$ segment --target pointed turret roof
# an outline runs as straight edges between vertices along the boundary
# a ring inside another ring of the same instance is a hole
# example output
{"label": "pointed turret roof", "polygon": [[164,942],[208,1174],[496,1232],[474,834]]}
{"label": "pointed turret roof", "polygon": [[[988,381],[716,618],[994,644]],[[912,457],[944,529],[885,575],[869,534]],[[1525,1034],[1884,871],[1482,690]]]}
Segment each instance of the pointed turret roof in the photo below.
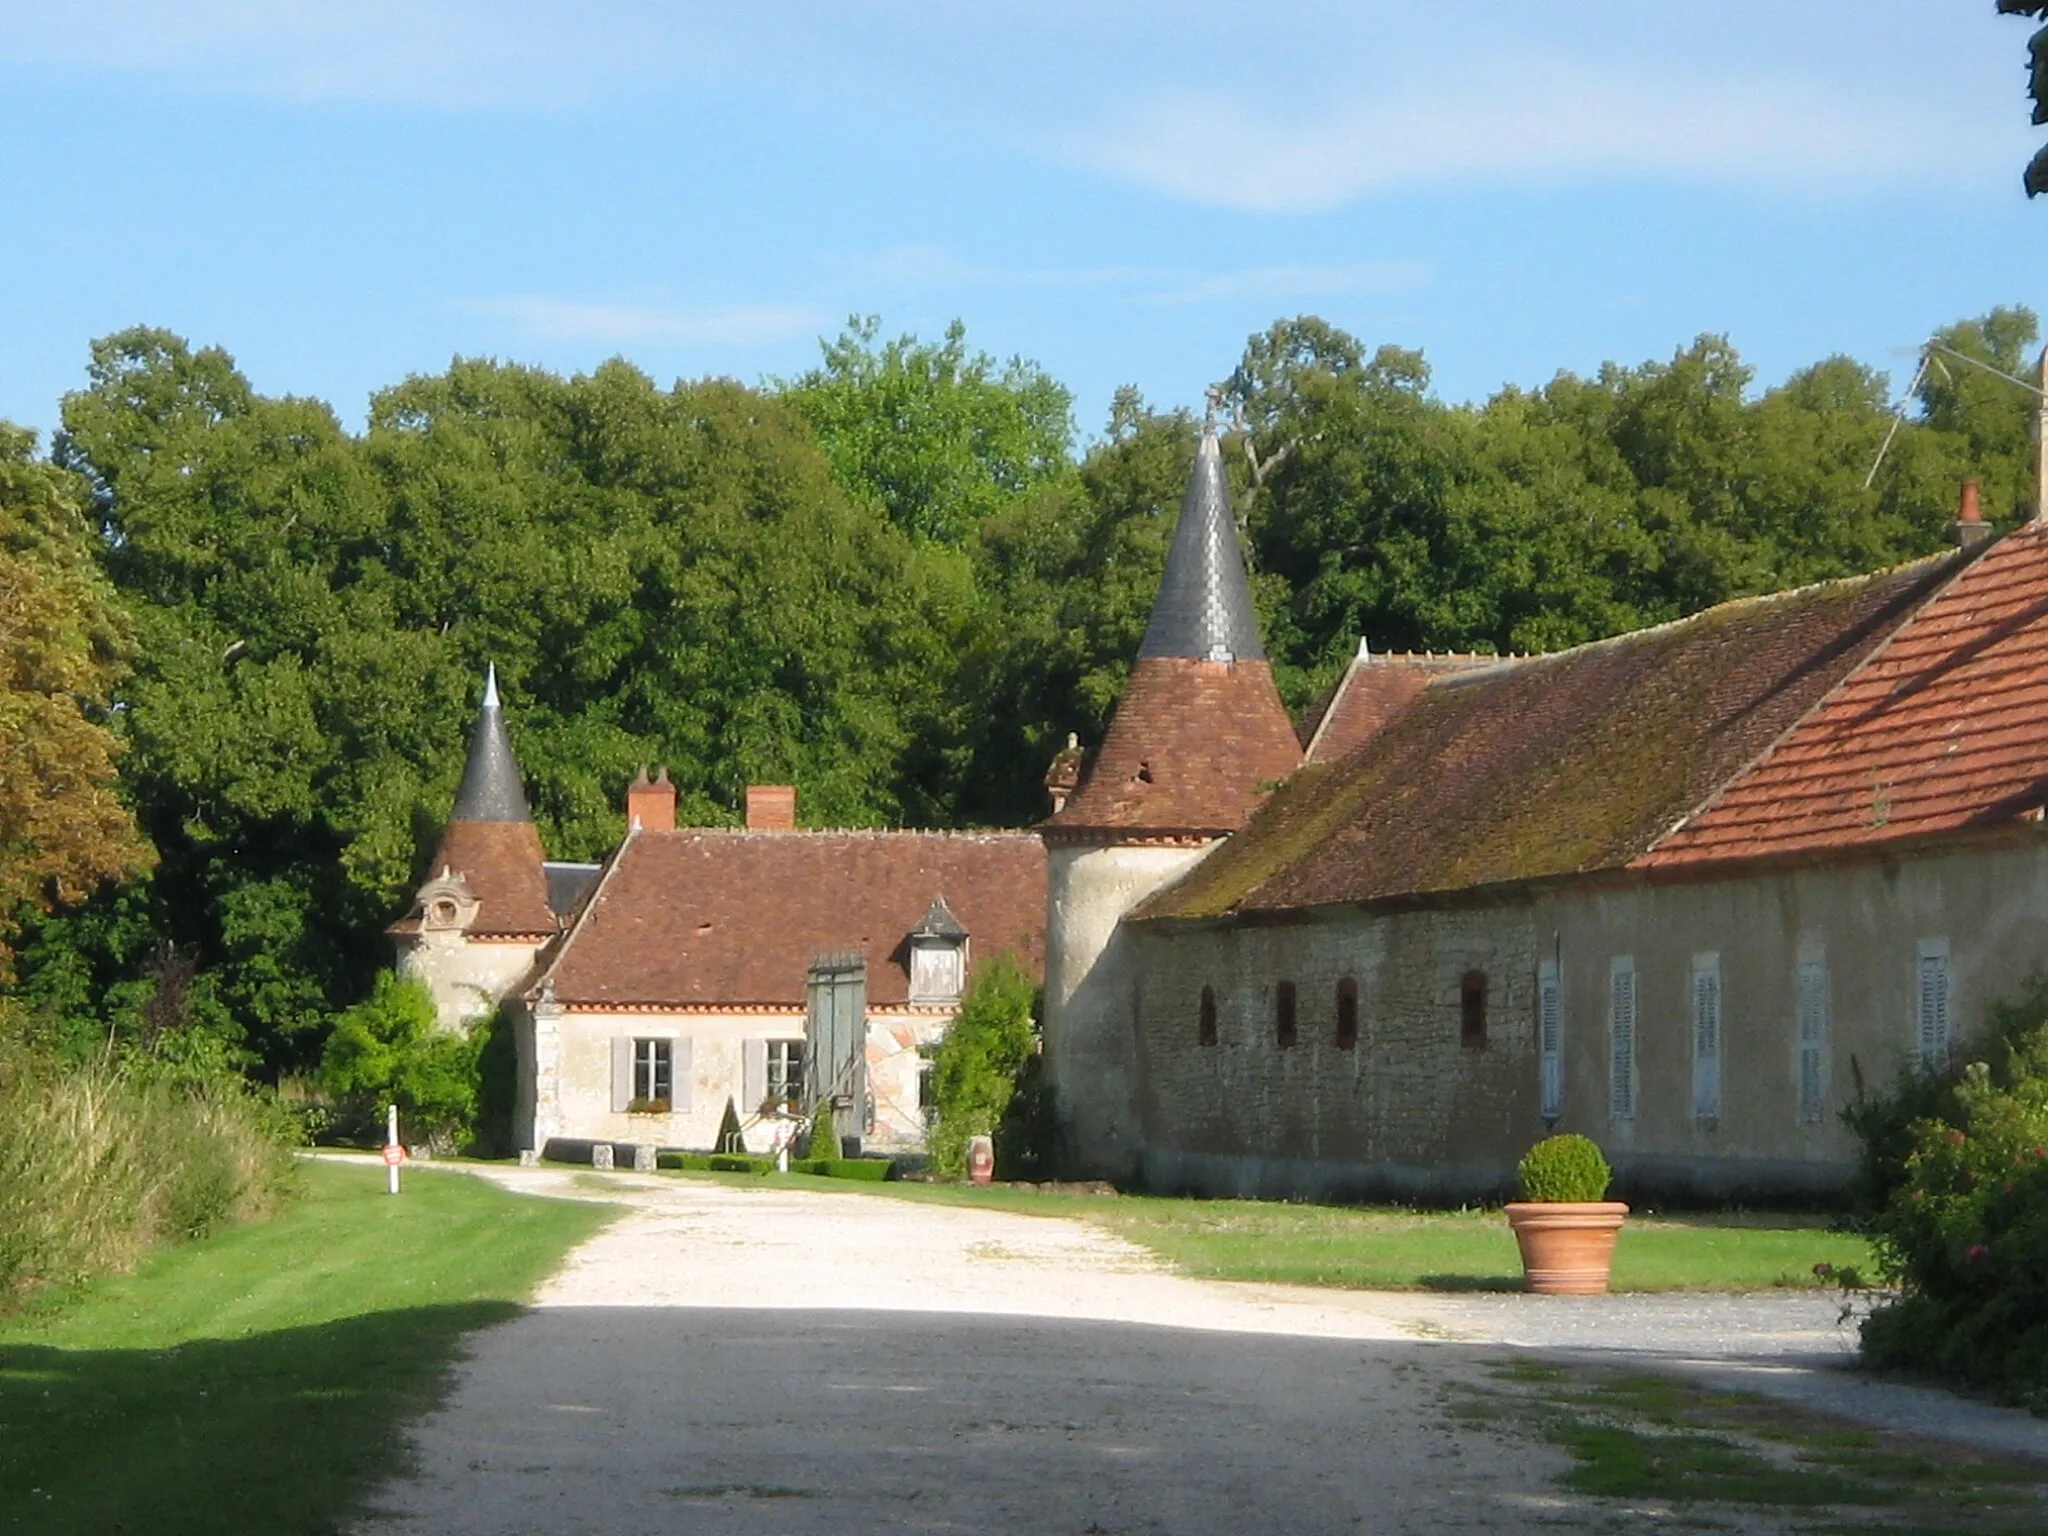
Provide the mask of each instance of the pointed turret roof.
{"label": "pointed turret roof", "polygon": [[[429,873],[461,876],[479,903],[476,916],[468,937],[550,936],[559,928],[556,914],[549,902],[542,843],[530,812],[506,730],[493,667],[488,670],[482,705],[472,735],[463,778]],[[414,911],[390,929],[397,935],[417,930],[420,910],[416,900]]]}
{"label": "pointed turret roof", "polygon": [[486,690],[471,739],[464,774],[451,815],[451,821],[531,822],[531,814],[505,727],[493,665],[487,668]]}
{"label": "pointed turret roof", "polygon": [[1212,838],[1234,831],[1275,782],[1299,767],[1302,749],[1274,684],[1260,637],[1213,419],[1206,421],[1152,614],[1130,678],[1100,749],[1083,766],[1078,787],[1043,828],[1051,837],[1067,834],[1092,839]]}
{"label": "pointed turret roof", "polygon": [[1168,656],[1213,661],[1265,661],[1213,418],[1205,423],[1162,580],[1138,655],[1142,658]]}

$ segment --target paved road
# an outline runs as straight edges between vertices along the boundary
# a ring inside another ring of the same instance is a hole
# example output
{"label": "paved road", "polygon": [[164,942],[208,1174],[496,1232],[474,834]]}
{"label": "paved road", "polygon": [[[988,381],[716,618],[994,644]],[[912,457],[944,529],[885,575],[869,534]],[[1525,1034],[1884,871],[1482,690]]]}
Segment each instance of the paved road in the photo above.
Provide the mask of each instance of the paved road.
{"label": "paved road", "polygon": [[[1431,1298],[1205,1284],[1167,1274],[1143,1252],[1087,1224],[853,1196],[619,1176],[630,1213],[575,1254],[527,1315],[481,1335],[448,1404],[417,1428],[418,1475],[384,1490],[366,1536],[527,1536],[533,1533],[956,1531],[1075,1533],[1470,1533],[1577,1529],[1583,1510],[1555,1488],[1561,1454],[1537,1440],[1446,1416],[1444,1403],[1510,1345],[1743,1375],[1751,1387],[1817,1381],[1854,1395],[1858,1385],[1834,1368],[1848,1347],[1832,1308],[1811,1298]],[[567,1174],[541,1169],[504,1176],[540,1193],[572,1190]],[[2002,1432],[2036,1421],[1998,1415]],[[2031,1448],[2048,1459],[2048,1425]]]}

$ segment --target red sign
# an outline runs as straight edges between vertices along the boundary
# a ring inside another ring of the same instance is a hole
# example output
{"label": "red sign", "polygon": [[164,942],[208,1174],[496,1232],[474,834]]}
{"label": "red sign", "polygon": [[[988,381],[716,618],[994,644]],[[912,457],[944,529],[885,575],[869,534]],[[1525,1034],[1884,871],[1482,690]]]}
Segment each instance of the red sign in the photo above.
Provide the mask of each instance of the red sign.
{"label": "red sign", "polygon": [[382,1150],[382,1155],[384,1163],[389,1166],[396,1167],[402,1164],[406,1159],[405,1148],[401,1145],[394,1144],[385,1146]]}

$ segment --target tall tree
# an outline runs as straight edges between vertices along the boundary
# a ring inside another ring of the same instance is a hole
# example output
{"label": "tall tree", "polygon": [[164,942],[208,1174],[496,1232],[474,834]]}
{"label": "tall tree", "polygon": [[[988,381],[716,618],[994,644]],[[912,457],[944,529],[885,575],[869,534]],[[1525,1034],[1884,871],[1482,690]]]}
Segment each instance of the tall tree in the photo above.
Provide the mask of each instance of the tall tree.
{"label": "tall tree", "polygon": [[1071,394],[1036,365],[1018,357],[1002,365],[986,353],[969,352],[963,323],[954,320],[939,343],[925,343],[908,334],[883,342],[878,316],[854,317],[836,340],[822,344],[821,365],[781,385],[782,396],[813,426],[842,487],[884,509],[895,526],[918,537],[956,544],[966,541],[976,524],[1014,499],[1069,473],[1073,434]]}
{"label": "tall tree", "polygon": [[34,461],[34,436],[0,421],[0,738],[7,746],[0,754],[0,978],[10,974],[21,913],[82,902],[103,884],[145,869],[151,857],[117,791],[118,741],[105,720],[109,698],[133,642],[126,616],[93,561],[91,540],[74,481],[52,467]]}

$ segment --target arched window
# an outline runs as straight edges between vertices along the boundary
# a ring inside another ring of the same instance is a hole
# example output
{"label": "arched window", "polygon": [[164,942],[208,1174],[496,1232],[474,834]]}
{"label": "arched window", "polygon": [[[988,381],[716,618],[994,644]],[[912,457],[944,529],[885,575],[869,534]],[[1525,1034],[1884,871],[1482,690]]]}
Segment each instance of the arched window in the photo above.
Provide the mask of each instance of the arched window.
{"label": "arched window", "polygon": [[1465,973],[1460,984],[1460,1042],[1462,1047],[1469,1049],[1484,1049],[1487,1043],[1487,978],[1484,972],[1475,969]]}
{"label": "arched window", "polygon": [[1216,1046],[1218,1039],[1217,1008],[1213,986],[1206,985],[1201,989],[1199,1009],[1198,1044],[1205,1047]]}
{"label": "arched window", "polygon": [[1348,976],[1338,980],[1336,991],[1336,1021],[1334,1042],[1337,1049],[1349,1050],[1355,1048],[1358,1035],[1358,991],[1355,979]]}
{"label": "arched window", "polygon": [[1281,1049],[1292,1049],[1297,1043],[1297,1013],[1295,984],[1289,980],[1277,983],[1275,995],[1275,1044]]}

